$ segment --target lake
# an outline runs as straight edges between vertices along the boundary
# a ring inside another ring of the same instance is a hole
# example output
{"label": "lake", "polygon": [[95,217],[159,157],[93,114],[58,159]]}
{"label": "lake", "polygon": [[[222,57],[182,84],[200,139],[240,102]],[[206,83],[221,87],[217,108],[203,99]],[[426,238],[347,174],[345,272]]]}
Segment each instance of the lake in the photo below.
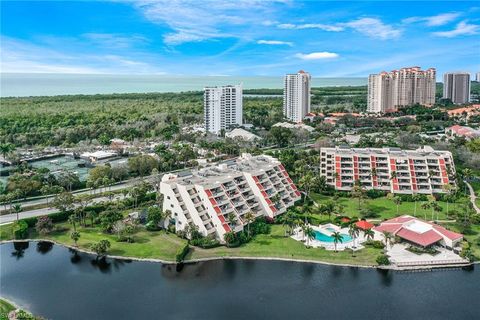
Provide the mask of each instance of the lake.
{"label": "lake", "polygon": [[446,270],[427,272],[397,272],[292,262],[237,260],[215,261],[186,265],[180,272],[173,266],[156,263],[108,259],[100,264],[94,256],[74,252],[61,246],[38,242],[15,244],[9,243],[0,245],[0,287],[1,295],[36,314],[51,319],[291,319],[478,319],[478,299],[480,295],[480,272],[476,270]]}
{"label": "lake", "polygon": [[[206,86],[236,84],[243,83],[244,89],[275,88],[283,88],[283,77],[241,77],[219,76],[177,76],[155,75],[116,75],[98,74],[94,75],[84,74],[22,74],[0,73],[0,97],[21,96],[44,96],[80,94],[138,93],[195,91],[202,90]],[[367,78],[312,78],[312,87],[339,86],[352,86],[367,85]]]}

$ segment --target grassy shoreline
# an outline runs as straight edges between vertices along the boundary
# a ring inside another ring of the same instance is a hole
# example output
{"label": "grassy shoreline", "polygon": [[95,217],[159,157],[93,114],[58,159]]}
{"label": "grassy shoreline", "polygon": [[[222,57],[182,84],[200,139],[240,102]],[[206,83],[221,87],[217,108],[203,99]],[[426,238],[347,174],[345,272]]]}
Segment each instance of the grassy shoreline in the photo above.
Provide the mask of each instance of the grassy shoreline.
{"label": "grassy shoreline", "polygon": [[[193,247],[185,258],[185,262],[203,261],[209,259],[236,258],[250,258],[283,259],[323,263],[372,267],[377,265],[375,259],[381,253],[381,249],[367,248],[357,252],[353,258],[351,251],[333,252],[318,248],[307,248],[303,243],[284,236],[284,228],[279,225],[272,225],[272,232],[266,235],[258,235],[248,243],[236,248],[219,247],[208,249]],[[90,246],[102,239],[110,240],[111,246],[108,256],[129,259],[155,260],[166,263],[174,263],[177,250],[187,242],[173,234],[162,231],[151,232],[142,230],[134,234],[135,243],[116,242],[116,235],[103,234],[98,228],[90,228],[76,227],[81,235],[77,248],[82,251],[91,253]],[[70,229],[66,223],[59,223],[56,231],[46,236],[39,236],[35,231],[31,230],[27,241],[37,241],[46,240],[75,249],[73,241],[69,237]],[[1,243],[13,240],[5,236],[9,232],[5,225],[0,227]]]}

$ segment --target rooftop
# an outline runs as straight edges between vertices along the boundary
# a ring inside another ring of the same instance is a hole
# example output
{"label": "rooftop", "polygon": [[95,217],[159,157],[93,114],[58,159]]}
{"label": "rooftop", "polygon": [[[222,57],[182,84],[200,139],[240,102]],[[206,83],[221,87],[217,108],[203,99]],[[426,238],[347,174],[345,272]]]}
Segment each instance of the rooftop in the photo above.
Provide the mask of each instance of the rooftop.
{"label": "rooftop", "polygon": [[348,146],[343,145],[329,148],[324,148],[321,150],[335,150],[339,155],[363,154],[367,155],[374,154],[389,155],[393,155],[401,157],[418,156],[435,156],[450,155],[450,151],[443,151],[435,150],[429,146],[425,146],[414,150],[403,150],[399,148],[394,147],[376,148],[352,148]]}
{"label": "rooftop", "polygon": [[166,175],[164,182],[169,183],[176,183],[184,185],[203,185],[209,188],[213,187],[219,184],[227,182],[237,177],[241,177],[243,172],[247,172],[255,175],[260,174],[280,164],[279,161],[272,157],[264,155],[253,156],[249,154],[242,154],[242,156],[238,158],[217,163],[213,165],[202,169],[182,172],[172,175]]}

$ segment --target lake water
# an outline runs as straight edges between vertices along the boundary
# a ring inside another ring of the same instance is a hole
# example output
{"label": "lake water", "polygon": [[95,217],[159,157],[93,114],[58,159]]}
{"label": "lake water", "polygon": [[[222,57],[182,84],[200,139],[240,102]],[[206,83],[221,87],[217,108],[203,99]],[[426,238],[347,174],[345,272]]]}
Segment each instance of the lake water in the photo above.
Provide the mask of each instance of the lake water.
{"label": "lake water", "polygon": [[38,315],[51,319],[220,319],[407,319],[478,319],[480,290],[480,271],[448,270],[428,272],[384,272],[371,269],[352,268],[290,262],[260,261],[215,261],[187,265],[179,272],[172,266],[146,262],[135,262],[107,259],[105,263],[97,263],[93,255],[77,254],[60,246],[32,242],[15,245],[11,243],[0,245],[0,294]]}
{"label": "lake water", "polygon": [[[283,88],[283,82],[282,77],[235,77],[213,76],[176,76],[154,75],[97,75],[75,74],[20,74],[0,73],[0,97],[19,96],[43,96],[77,94],[137,93],[160,92],[174,92],[202,90],[206,86],[222,85],[243,83],[245,89],[272,88]],[[312,78],[313,87],[336,86],[355,86],[367,84],[367,78]]]}

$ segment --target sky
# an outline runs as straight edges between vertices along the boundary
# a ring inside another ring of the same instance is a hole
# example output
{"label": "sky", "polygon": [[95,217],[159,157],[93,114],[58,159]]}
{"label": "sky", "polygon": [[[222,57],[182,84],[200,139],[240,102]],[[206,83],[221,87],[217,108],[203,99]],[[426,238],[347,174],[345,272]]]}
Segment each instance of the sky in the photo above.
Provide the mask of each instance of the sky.
{"label": "sky", "polygon": [[467,71],[472,73],[480,71],[480,3],[476,1],[371,1],[306,1],[284,0],[208,0],[74,1],[0,1],[0,72],[8,73],[147,74],[223,76],[278,76],[304,69],[316,77],[362,77],[366,75],[410,66],[435,67],[439,74],[448,71]]}

